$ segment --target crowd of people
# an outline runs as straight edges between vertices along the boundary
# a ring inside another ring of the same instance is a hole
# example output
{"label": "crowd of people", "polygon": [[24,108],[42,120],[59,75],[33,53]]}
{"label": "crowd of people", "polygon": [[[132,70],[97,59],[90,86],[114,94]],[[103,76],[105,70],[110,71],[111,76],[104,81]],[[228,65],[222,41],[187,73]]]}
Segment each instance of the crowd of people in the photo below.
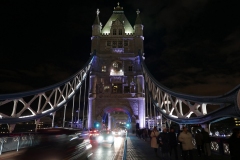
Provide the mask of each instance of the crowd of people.
{"label": "crowd of people", "polygon": [[[144,139],[145,141],[149,138],[151,142],[151,146],[153,149],[157,157],[160,157],[159,152],[159,147],[161,152],[161,159],[170,160],[173,153],[175,160],[176,160],[180,159],[178,155],[182,155],[181,156],[181,159],[186,160],[186,159],[193,160],[195,156],[199,156],[200,157],[204,155],[205,156],[210,158],[211,160],[211,146],[210,148],[211,140],[209,134],[204,128],[200,129],[199,128],[195,134],[193,134],[187,130],[189,129],[185,126],[184,126],[177,132],[172,128],[168,129],[164,128],[161,133],[155,126],[152,130],[148,129],[139,129],[136,134],[138,137]],[[228,139],[231,158],[233,160],[239,159],[240,155],[240,152],[238,151],[238,147],[240,143],[240,130],[238,129],[233,129],[233,133],[231,137]],[[196,148],[197,150],[197,155],[193,154],[193,149]],[[193,140],[194,138],[195,140],[195,145],[194,147]],[[180,151],[182,153],[177,153]]]}

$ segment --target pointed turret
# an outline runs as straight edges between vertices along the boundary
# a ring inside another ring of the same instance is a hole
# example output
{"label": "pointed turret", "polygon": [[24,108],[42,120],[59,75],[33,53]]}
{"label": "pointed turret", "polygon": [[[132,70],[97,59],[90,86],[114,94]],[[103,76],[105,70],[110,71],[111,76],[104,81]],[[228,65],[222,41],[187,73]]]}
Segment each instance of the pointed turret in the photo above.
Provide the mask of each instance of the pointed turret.
{"label": "pointed turret", "polygon": [[142,23],[141,19],[139,15],[140,13],[139,9],[135,12],[137,13],[137,17],[135,23],[135,25],[139,24],[143,24]]}
{"label": "pointed turret", "polygon": [[143,53],[143,39],[144,41],[143,32],[143,27],[142,22],[139,15],[140,13],[139,9],[136,11],[137,15],[137,16],[134,27],[135,36],[135,38],[136,36],[135,41],[137,52],[139,52],[139,51]]}
{"label": "pointed turret", "polygon": [[97,45],[99,40],[99,36],[101,35],[101,31],[102,27],[101,23],[99,19],[99,14],[100,12],[98,8],[96,12],[97,14],[97,15],[94,22],[92,26],[92,39],[91,37],[92,43],[92,47],[91,51],[94,52],[98,50],[99,46]]}
{"label": "pointed turret", "polygon": [[94,25],[100,25],[99,14],[100,12],[98,8],[96,12],[97,14],[97,15],[93,24]]}
{"label": "pointed turret", "polygon": [[139,15],[140,13],[139,9],[136,11],[137,15],[137,16],[134,27],[135,35],[138,36],[142,36],[143,34],[143,27],[142,22]]}
{"label": "pointed turret", "polygon": [[100,35],[102,27],[101,23],[99,19],[99,14],[100,12],[98,8],[96,12],[97,14],[97,15],[94,21],[92,28],[92,34],[93,36]]}

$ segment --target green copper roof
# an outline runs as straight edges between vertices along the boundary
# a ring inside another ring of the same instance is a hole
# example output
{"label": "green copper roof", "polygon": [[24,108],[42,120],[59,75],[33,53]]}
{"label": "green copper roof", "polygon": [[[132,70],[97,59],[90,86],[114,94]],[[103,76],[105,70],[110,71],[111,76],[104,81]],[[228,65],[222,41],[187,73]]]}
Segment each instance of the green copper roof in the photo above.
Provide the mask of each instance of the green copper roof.
{"label": "green copper roof", "polygon": [[118,5],[116,8],[115,7],[113,13],[110,18],[105,25],[102,30],[102,33],[110,33],[110,29],[112,24],[112,21],[115,21],[117,19],[123,23],[125,30],[126,33],[132,33],[134,32],[133,28],[126,17],[125,17],[124,13],[123,8],[119,6],[119,2]]}

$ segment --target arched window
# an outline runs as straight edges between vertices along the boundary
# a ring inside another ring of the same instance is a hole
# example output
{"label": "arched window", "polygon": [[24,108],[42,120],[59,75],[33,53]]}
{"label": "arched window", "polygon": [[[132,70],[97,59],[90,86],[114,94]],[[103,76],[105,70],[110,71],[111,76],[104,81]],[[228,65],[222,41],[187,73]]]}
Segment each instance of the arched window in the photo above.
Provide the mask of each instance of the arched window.
{"label": "arched window", "polygon": [[118,63],[116,62],[113,63],[113,68],[116,70],[118,70]]}
{"label": "arched window", "polygon": [[110,75],[115,76],[113,75],[118,76],[116,75],[120,76],[124,75],[124,72],[122,66],[123,68],[123,65],[121,61],[113,61],[111,67]]}

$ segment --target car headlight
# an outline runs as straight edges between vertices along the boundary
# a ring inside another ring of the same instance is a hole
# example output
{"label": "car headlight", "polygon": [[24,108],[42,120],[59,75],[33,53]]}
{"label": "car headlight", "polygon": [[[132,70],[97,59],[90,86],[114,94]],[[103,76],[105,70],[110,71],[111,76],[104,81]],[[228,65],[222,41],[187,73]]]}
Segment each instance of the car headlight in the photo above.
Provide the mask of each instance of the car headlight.
{"label": "car headlight", "polygon": [[97,141],[100,142],[103,140],[103,136],[98,136]]}
{"label": "car headlight", "polygon": [[113,136],[108,136],[107,139],[109,141],[113,141]]}

